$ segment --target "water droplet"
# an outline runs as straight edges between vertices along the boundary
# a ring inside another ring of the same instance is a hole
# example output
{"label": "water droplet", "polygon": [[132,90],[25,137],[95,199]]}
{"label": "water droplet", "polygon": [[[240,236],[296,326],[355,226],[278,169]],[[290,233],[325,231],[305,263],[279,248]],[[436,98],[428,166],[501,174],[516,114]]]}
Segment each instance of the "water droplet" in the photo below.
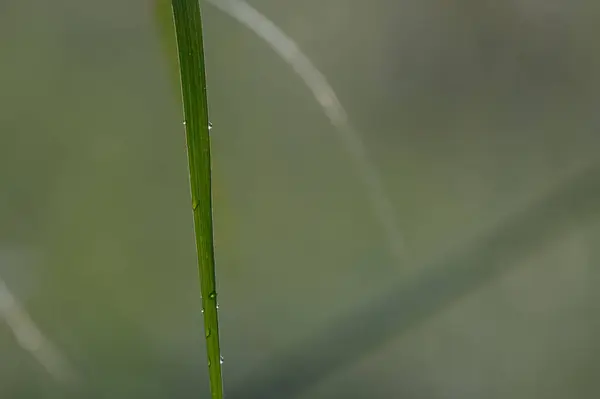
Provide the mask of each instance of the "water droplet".
{"label": "water droplet", "polygon": [[217,302],[216,307],[217,311],[219,309],[219,305]]}
{"label": "water droplet", "polygon": [[212,291],[209,295],[209,299],[214,300],[216,299],[217,295],[216,291]]}
{"label": "water droplet", "polygon": [[208,130],[210,131],[211,130],[213,126],[211,122],[209,120],[208,125]]}
{"label": "water droplet", "polygon": [[184,127],[185,125],[186,127],[187,121],[184,120],[183,123]]}
{"label": "water droplet", "polygon": [[203,308],[202,307],[201,312],[203,314],[205,312]]}
{"label": "water droplet", "polygon": [[212,361],[208,360],[208,367],[211,367],[211,362]]}
{"label": "water droplet", "polygon": [[224,363],[224,359],[223,356],[220,356],[220,364],[223,364]]}
{"label": "water droplet", "polygon": [[205,333],[205,337],[207,338],[211,336],[211,332],[212,333],[210,328],[207,328]]}

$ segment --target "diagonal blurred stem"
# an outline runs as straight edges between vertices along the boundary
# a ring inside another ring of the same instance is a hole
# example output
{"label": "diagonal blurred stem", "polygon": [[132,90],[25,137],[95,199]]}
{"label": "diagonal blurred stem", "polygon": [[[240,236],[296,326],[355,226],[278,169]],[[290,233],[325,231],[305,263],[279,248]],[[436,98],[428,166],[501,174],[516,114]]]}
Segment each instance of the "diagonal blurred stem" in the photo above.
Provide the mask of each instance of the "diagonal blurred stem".
{"label": "diagonal blurred stem", "polygon": [[20,346],[32,355],[45,370],[57,381],[63,383],[67,383],[75,381],[76,377],[76,373],[66,358],[50,340],[45,336],[34,322],[28,313],[11,292],[5,282],[0,277],[0,320],[5,321],[13,333]]}
{"label": "diagonal blurred stem", "polygon": [[399,262],[405,259],[404,239],[397,225],[395,210],[380,178],[380,174],[376,167],[370,160],[360,135],[351,124],[345,110],[325,77],[302,51],[297,44],[270,20],[243,0],[206,0],[206,1],[247,27],[267,43],[297,74],[311,91],[338,134],[340,140],[352,158],[359,176],[366,189],[374,215],[377,221],[383,229],[388,248],[395,260]]}
{"label": "diagonal blurred stem", "polygon": [[521,259],[557,239],[570,227],[591,221],[600,214],[600,164],[594,164],[578,174],[564,181],[540,199],[504,218],[498,225],[452,253],[425,266],[423,270],[433,270],[412,281],[402,282],[378,299],[359,308],[346,317],[336,321],[312,338],[299,345],[291,351],[269,361],[270,368],[252,374],[228,395],[232,399],[260,399],[274,397],[294,398],[305,392],[343,368],[359,360],[392,339],[398,337],[446,308],[456,300],[484,286],[503,273],[515,267]]}

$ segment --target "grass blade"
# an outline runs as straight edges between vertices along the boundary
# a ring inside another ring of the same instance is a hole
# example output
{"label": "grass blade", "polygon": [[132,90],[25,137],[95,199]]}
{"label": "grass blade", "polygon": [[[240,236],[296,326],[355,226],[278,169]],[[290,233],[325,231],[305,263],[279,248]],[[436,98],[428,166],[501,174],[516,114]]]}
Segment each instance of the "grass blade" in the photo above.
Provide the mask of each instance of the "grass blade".
{"label": "grass blade", "polygon": [[212,209],[210,140],[202,28],[200,8],[198,0],[171,0],[177,42],[187,145],[192,203],[202,300],[211,394],[212,399],[223,399],[223,391],[219,337],[216,280],[214,252]]}

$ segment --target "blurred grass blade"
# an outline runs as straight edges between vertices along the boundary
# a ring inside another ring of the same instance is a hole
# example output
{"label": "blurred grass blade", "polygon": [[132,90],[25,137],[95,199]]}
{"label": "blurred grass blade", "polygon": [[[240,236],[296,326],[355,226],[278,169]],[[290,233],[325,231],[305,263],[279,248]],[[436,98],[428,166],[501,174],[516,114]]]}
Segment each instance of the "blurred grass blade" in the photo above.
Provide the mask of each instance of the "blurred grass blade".
{"label": "blurred grass blade", "polygon": [[401,264],[408,259],[403,235],[397,224],[396,211],[380,177],[377,167],[369,158],[367,151],[360,134],[351,124],[346,111],[339,100],[334,90],[326,78],[294,41],[269,19],[243,0],[205,0],[215,7],[230,16],[253,32],[273,49],[296,73],[309,89],[339,136],[339,140],[350,156],[354,164],[358,177],[362,182],[374,216],[383,231],[388,249],[396,261]]}
{"label": "blurred grass blade", "polygon": [[255,371],[228,395],[232,399],[259,399],[275,397],[296,398],[322,383],[334,374],[378,350],[392,339],[397,339],[403,334],[446,309],[457,300],[479,289],[519,265],[519,261],[536,251],[551,245],[574,226],[582,226],[600,218],[600,164],[594,164],[562,181],[539,198],[505,217],[498,224],[450,254],[446,254],[421,267],[430,271],[409,281],[401,281],[377,299],[355,309],[348,315],[332,322],[314,336],[287,352],[271,358],[266,369]]}
{"label": "blurred grass blade", "polygon": [[192,203],[199,269],[205,332],[211,393],[213,399],[223,399],[218,320],[217,298],[213,235],[210,141],[202,28],[200,8],[198,0],[171,0],[179,59],[179,65],[187,142]]}
{"label": "blurred grass blade", "polygon": [[177,93],[177,100],[181,100],[180,87],[181,82],[180,80],[177,47],[171,2],[171,0],[155,0],[155,16],[160,32],[160,39],[164,48],[171,73],[170,76],[172,79],[173,87]]}
{"label": "blurred grass blade", "polygon": [[56,381],[64,383],[72,383],[77,382],[78,378],[77,374],[72,366],[67,359],[42,331],[38,327],[23,306],[11,292],[2,278],[0,276],[0,321],[4,321],[12,331],[17,341],[22,348],[30,353],[38,362]]}

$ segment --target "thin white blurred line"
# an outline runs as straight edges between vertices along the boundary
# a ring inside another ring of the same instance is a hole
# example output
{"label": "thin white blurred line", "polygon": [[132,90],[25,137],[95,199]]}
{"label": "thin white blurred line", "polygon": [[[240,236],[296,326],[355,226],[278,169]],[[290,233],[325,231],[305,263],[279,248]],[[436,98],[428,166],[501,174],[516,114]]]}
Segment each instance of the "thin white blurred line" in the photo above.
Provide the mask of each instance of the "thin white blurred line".
{"label": "thin white blurred line", "polygon": [[20,304],[16,298],[10,291],[4,281],[0,277],[0,320],[5,321],[13,333],[17,341],[22,348],[30,353],[53,378],[60,382],[66,383],[74,381],[76,375],[66,359],[55,346],[40,330],[33,321],[27,312]]}
{"label": "thin white blurred line", "polygon": [[359,133],[351,126],[346,112],[337,97],[333,89],[325,77],[302,51],[295,42],[270,20],[243,0],[206,0],[206,1],[243,24],[265,41],[282,58],[290,65],[306,84],[338,133],[341,141],[344,145],[355,163],[359,176],[366,188],[375,217],[384,231],[388,247],[396,261],[402,261],[405,257],[405,246],[403,236],[397,225],[395,210],[380,178],[380,174],[377,169],[369,159],[363,142]]}

